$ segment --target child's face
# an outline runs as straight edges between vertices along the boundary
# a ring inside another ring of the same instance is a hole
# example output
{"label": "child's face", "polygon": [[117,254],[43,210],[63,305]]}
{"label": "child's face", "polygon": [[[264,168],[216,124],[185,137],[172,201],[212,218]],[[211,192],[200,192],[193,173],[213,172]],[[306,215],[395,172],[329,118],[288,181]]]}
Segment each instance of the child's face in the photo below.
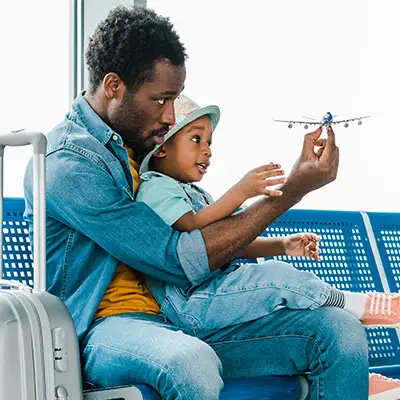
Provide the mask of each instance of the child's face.
{"label": "child's face", "polygon": [[210,162],[211,153],[212,127],[211,121],[206,115],[192,122],[183,128],[173,136],[163,145],[163,149],[156,158],[161,156],[161,172],[183,182],[197,182],[201,180],[206,172]]}

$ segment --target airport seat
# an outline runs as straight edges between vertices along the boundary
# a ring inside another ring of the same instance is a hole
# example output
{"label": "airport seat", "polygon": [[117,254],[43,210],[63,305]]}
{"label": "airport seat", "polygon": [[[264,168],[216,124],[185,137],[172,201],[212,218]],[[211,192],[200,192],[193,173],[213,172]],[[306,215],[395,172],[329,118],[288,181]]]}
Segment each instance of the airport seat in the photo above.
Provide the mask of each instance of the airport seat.
{"label": "airport seat", "polygon": [[369,212],[365,214],[368,216],[375,239],[381,263],[386,275],[389,287],[392,292],[400,292],[400,213],[391,213]]}
{"label": "airport seat", "polygon": [[[279,256],[273,258],[291,263],[298,269],[313,272],[320,278],[339,289],[358,292],[385,291],[381,281],[385,279],[384,271],[379,271],[370,242],[370,237],[365,226],[364,219],[361,212],[292,209],[285,213],[266,229],[264,236],[271,237],[307,231],[312,231],[323,237],[320,244],[322,261],[288,256]],[[394,377],[400,374],[400,347],[397,333],[394,329],[375,328],[366,330],[369,346],[369,360],[371,368],[374,372],[380,372]],[[400,233],[400,213],[398,217]],[[400,247],[400,240],[397,245]],[[399,268],[396,273],[400,272]]]}
{"label": "airport seat", "polygon": [[[275,258],[291,262],[296,268],[312,271],[321,278],[341,289],[357,291],[382,290],[382,284],[361,214],[357,212],[347,212],[304,210],[289,210],[264,232],[264,236],[274,236],[308,230],[314,231],[324,237],[321,245],[323,260],[319,263],[313,260],[281,256]],[[23,198],[4,198],[4,231],[3,278],[18,280],[33,286],[33,272],[27,224],[22,217],[25,205]],[[307,386],[301,377],[278,377],[270,376],[247,379],[226,380],[224,389],[220,398],[224,400],[249,400],[296,399],[303,398],[307,390]],[[399,342],[395,331],[386,329],[376,328],[367,331],[370,349],[370,363],[373,370],[394,376],[393,370],[398,370],[399,351]],[[103,389],[85,392],[85,400],[109,400],[114,399],[137,400],[157,400],[161,398],[153,389],[146,385],[136,385],[131,387]]]}
{"label": "airport seat", "polygon": [[[4,234],[3,255],[3,278],[17,280],[33,287],[33,270],[31,250],[28,233],[27,223],[22,219],[25,205],[23,198],[4,198],[4,212],[3,230]],[[304,393],[308,390],[303,378],[297,377],[281,377],[269,376],[247,379],[240,379],[226,380],[225,385],[220,397],[223,400],[297,400],[305,397]],[[113,400],[117,399],[132,400],[162,400],[157,392],[147,385],[137,385],[129,387],[100,389],[96,390],[85,390],[84,395],[84,400]]]}

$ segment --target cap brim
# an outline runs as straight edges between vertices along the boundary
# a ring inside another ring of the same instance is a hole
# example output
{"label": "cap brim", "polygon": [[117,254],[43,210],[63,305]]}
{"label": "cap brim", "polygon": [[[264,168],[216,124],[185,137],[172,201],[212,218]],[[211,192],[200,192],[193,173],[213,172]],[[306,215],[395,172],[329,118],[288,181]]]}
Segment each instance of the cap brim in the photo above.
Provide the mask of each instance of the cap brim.
{"label": "cap brim", "polygon": [[220,110],[218,106],[214,105],[210,105],[199,109],[193,112],[186,117],[184,117],[181,121],[177,121],[173,127],[165,136],[163,143],[156,145],[154,149],[147,154],[141,164],[139,172],[140,175],[145,173],[149,171],[149,162],[155,151],[167,141],[171,137],[177,132],[193,121],[203,116],[208,115],[212,123],[212,130],[214,131],[219,121],[220,117]]}

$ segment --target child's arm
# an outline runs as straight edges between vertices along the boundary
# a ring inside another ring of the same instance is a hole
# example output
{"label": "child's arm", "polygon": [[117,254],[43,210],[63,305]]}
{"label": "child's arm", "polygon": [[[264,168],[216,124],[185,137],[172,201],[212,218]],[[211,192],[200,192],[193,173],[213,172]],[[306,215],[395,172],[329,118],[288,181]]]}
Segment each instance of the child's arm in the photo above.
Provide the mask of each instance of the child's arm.
{"label": "child's arm", "polygon": [[319,255],[320,251],[318,243],[321,239],[321,237],[313,233],[307,232],[305,233],[300,233],[282,237],[266,238],[257,238],[246,248],[241,257],[246,258],[269,257],[281,255],[287,255],[301,257],[311,257],[318,261],[321,261]]}
{"label": "child's arm", "polygon": [[189,232],[193,230],[202,228],[221,219],[228,217],[240,207],[244,201],[258,195],[279,196],[283,193],[278,190],[271,190],[267,187],[274,186],[285,182],[285,178],[281,177],[284,173],[277,164],[269,164],[255,169],[246,174],[237,184],[230,189],[219,199],[210,205],[202,209],[196,213],[192,212],[188,212],[176,221],[172,227],[177,230]]}

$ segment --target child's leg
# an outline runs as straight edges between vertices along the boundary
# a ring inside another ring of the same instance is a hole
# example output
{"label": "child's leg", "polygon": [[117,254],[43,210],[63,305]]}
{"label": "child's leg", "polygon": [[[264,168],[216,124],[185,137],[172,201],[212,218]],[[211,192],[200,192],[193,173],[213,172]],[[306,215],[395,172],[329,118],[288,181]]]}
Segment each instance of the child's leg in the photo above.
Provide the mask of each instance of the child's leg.
{"label": "child's leg", "polygon": [[313,309],[323,306],[331,306],[343,308],[358,317],[365,326],[383,326],[396,327],[400,325],[400,294],[367,294],[339,291],[310,272],[300,271],[285,262],[277,261],[269,261],[262,264],[248,264],[235,269],[230,268],[226,272],[191,290],[186,291],[173,286],[167,286],[164,299],[158,299],[162,307],[162,312],[172,321],[176,324],[198,331],[219,329],[257,319],[282,308],[297,309]]}
{"label": "child's leg", "polygon": [[161,305],[162,312],[177,325],[188,327],[196,331],[201,330],[212,330],[247,322],[267,315],[282,308],[297,309],[315,309],[325,304],[335,290],[328,283],[324,282],[312,273],[299,271],[289,264],[279,261],[269,261],[263,264],[250,264],[242,266],[234,270],[229,269],[224,273],[195,288],[188,293],[174,286],[167,286],[164,299],[158,299]]}

